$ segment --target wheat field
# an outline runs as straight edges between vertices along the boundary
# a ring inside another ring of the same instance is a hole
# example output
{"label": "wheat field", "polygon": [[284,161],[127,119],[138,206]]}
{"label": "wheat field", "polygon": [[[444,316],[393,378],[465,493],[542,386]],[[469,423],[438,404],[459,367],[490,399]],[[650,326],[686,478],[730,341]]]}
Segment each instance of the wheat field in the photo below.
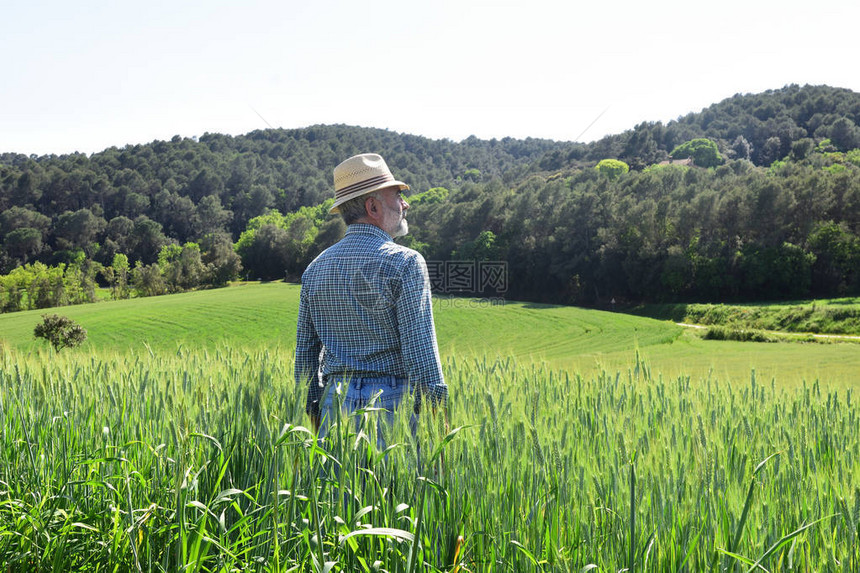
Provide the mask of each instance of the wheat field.
{"label": "wheat field", "polygon": [[316,441],[303,414],[304,392],[291,382],[292,348],[213,346],[152,350],[6,353],[0,362],[0,414],[4,430],[0,450],[0,559],[8,571],[664,571],[860,571],[860,441],[856,395],[811,384],[790,390],[759,381],[753,372],[745,383],[731,386],[717,380],[661,377],[636,353],[630,355],[628,369],[586,377],[544,365],[494,357],[448,358],[443,369],[453,390],[445,430],[442,413],[423,412],[417,437],[410,434],[404,417],[388,430],[388,450],[377,452],[373,408],[341,421],[324,441]]}

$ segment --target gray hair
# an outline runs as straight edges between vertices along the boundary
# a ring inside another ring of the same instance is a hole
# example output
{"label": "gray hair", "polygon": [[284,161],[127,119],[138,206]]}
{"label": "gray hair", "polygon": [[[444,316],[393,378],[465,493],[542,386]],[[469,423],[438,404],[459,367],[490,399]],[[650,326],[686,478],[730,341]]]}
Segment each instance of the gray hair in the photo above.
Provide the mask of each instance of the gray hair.
{"label": "gray hair", "polygon": [[365,200],[370,197],[378,198],[378,194],[375,192],[365,194],[345,202],[338,207],[340,213],[345,223],[349,225],[354,223],[366,215]]}

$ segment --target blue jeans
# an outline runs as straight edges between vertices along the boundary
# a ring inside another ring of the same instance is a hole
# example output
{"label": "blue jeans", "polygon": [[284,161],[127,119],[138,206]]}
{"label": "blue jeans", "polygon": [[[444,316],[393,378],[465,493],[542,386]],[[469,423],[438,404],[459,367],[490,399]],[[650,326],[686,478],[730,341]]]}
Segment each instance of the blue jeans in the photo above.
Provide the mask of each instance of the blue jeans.
{"label": "blue jeans", "polygon": [[[342,394],[344,391],[342,415],[347,415],[370,404],[373,397],[380,393],[373,406],[385,410],[376,414],[377,424],[377,446],[380,451],[385,449],[386,445],[384,428],[394,423],[396,410],[406,397],[411,397],[411,390],[406,379],[387,376],[361,377],[357,376],[328,376],[326,394],[321,411],[320,438],[324,438],[328,431],[328,427],[336,418],[333,408],[337,400],[336,386],[340,384]],[[409,423],[410,432],[413,436],[417,435],[418,415],[412,412]],[[355,421],[357,429],[361,419],[357,417]]]}

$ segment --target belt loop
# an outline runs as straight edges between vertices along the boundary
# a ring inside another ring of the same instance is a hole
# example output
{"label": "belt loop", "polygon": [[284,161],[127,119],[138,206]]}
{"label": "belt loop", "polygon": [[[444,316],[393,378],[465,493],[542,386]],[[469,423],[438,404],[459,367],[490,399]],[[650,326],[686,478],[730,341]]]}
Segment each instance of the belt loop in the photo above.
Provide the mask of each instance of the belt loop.
{"label": "belt loop", "polygon": [[391,388],[396,388],[397,386],[397,380],[395,376],[389,376],[388,379]]}
{"label": "belt loop", "polygon": [[363,384],[362,378],[360,377],[356,377],[355,379],[354,377],[355,387],[358,391],[362,388]]}

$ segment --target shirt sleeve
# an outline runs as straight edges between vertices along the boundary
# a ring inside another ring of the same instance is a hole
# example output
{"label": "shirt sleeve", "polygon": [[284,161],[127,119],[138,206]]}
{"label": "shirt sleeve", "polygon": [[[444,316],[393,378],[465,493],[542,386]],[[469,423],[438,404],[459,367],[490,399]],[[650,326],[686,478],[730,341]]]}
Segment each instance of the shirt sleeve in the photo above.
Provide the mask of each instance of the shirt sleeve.
{"label": "shirt sleeve", "polygon": [[295,367],[294,375],[297,385],[307,385],[308,389],[306,408],[308,414],[319,414],[319,402],[325,386],[319,376],[319,359],[322,347],[322,343],[310,317],[309,305],[306,300],[306,288],[303,284],[300,298],[297,327]]}
{"label": "shirt sleeve", "polygon": [[397,303],[397,319],[402,355],[409,379],[416,389],[416,409],[420,408],[421,399],[426,396],[434,406],[438,404],[446,404],[448,396],[448,388],[444,381],[433,319],[431,289],[428,270],[424,258],[419,254],[407,262],[402,275],[401,291]]}

